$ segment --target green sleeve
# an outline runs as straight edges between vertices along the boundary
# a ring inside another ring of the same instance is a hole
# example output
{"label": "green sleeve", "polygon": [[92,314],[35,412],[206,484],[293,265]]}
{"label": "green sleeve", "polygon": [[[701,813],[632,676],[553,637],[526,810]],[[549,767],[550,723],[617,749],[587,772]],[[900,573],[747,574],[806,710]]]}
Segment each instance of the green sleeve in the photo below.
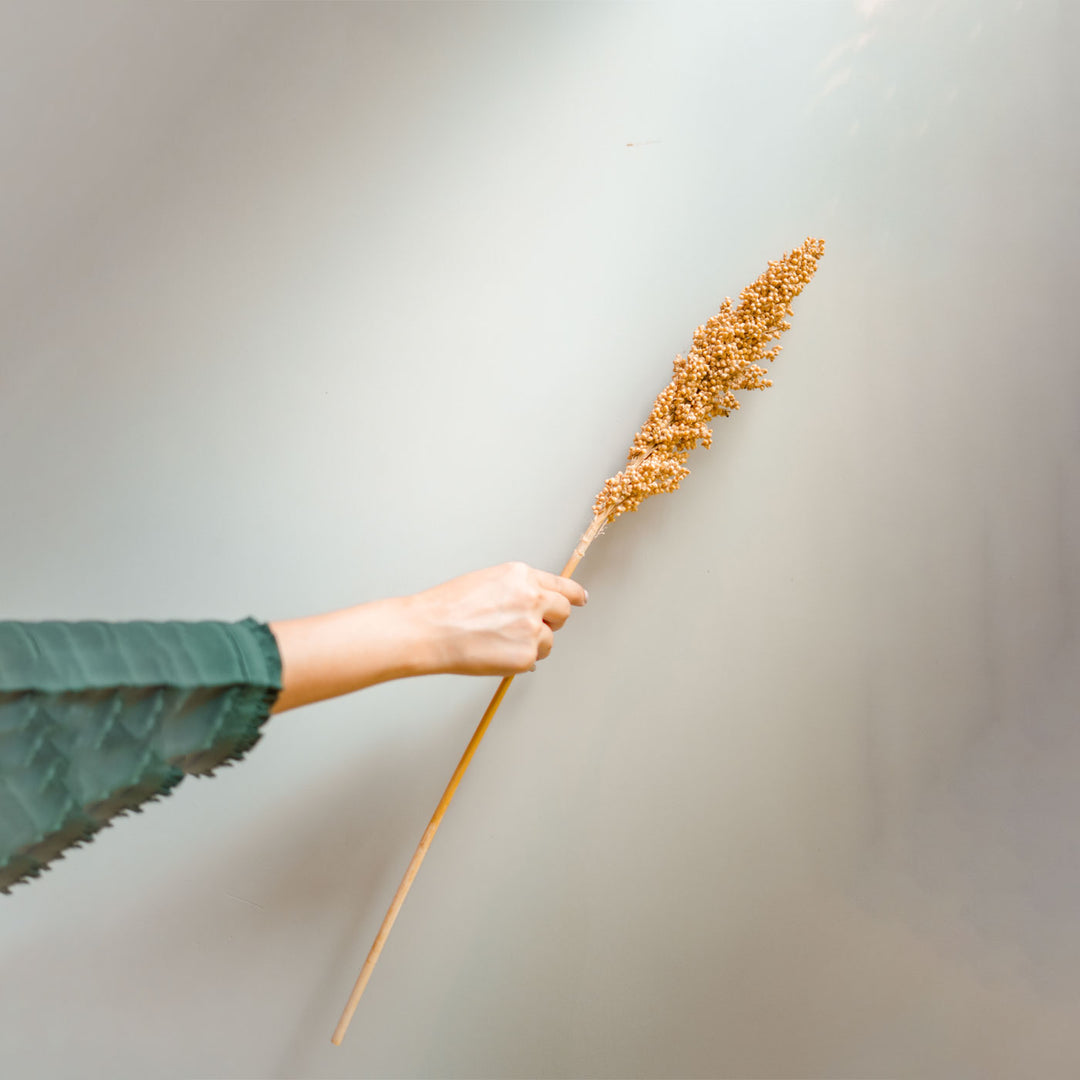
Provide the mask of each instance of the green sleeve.
{"label": "green sleeve", "polygon": [[281,688],[281,657],[270,627],[250,617],[240,621],[0,622],[0,892],[8,892],[11,885],[35,876],[66,848],[88,840],[120,812],[142,809],[140,804],[168,793],[187,774],[210,774],[217,766],[238,760],[256,743]]}

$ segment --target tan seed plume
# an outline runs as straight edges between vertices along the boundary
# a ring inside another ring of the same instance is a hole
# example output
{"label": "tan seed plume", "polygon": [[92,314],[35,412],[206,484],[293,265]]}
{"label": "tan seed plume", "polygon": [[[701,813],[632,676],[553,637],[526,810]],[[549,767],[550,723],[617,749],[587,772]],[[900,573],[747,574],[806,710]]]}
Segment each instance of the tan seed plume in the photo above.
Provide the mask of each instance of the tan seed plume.
{"label": "tan seed plume", "polygon": [[594,504],[594,515],[606,523],[625,513],[636,511],[647,496],[676,490],[689,471],[684,462],[699,440],[705,448],[711,445],[712,432],[707,422],[740,407],[735,391],[767,388],[771,383],[760,363],[773,360],[782,347],[767,345],[790,327],[791,303],[810,280],[824,251],[824,241],[808,237],[802,245],[769,265],[767,271],[741,292],[738,308],[726,297],[718,313],[696,329],[689,353],[674,360],[674,377],[656,400],[649,418],[635,437],[627,456],[627,467],[605,483]]}

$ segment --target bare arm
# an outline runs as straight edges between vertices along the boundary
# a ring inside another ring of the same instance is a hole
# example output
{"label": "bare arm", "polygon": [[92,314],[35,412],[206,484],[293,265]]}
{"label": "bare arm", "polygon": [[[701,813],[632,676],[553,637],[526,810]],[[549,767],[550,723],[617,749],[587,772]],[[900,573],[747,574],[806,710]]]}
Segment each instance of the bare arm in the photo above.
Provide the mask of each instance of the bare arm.
{"label": "bare arm", "polygon": [[282,688],[272,714],[349,693],[380,682],[416,675],[443,673],[505,675],[527,671],[551,652],[554,632],[568,619],[572,605],[584,605],[588,595],[577,582],[518,563],[509,563],[460,576],[434,588],[409,596],[372,601],[328,613],[269,623],[282,659]]}

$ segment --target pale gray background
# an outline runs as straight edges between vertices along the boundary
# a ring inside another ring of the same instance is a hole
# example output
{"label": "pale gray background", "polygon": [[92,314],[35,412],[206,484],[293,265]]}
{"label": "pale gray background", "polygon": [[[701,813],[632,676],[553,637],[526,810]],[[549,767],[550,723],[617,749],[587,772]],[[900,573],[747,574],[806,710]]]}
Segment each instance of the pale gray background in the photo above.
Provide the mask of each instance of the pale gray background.
{"label": "pale gray background", "polygon": [[1074,1077],[1080,1057],[1080,733],[1077,725],[1080,461],[1075,340],[1078,149],[1075,3],[858,1],[681,5],[7,5],[0,9],[1,617],[282,619],[411,591],[508,558],[558,570],[696,325],[808,234],[827,240],[818,276],[800,298],[769,389],[718,428],[682,489],[619,521],[592,549],[578,572],[593,598],[558,635],[552,657],[515,684],[461,787],[340,1050],[328,1039],[402,871],[497,681],[449,676],[398,682],[274,718],[245,762],[118,823],[0,904],[0,1047],[4,1077],[936,1077]]}

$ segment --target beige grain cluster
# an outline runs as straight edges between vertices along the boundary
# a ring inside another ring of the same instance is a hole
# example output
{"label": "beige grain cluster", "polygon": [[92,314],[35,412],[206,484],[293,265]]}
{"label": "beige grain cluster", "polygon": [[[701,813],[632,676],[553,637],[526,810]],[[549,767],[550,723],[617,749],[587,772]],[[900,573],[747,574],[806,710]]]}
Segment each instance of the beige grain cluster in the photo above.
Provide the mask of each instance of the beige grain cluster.
{"label": "beige grain cluster", "polygon": [[770,262],[767,271],[742,291],[737,308],[726,297],[718,313],[696,329],[688,355],[674,359],[674,377],[656,400],[652,412],[630,446],[625,469],[607,481],[594,503],[594,514],[606,522],[637,509],[647,496],[676,490],[689,471],[684,462],[699,440],[706,447],[711,446],[710,420],[740,408],[734,392],[765,388],[772,384],[759,362],[772,360],[782,348],[767,345],[791,326],[784,317],[792,314],[790,304],[810,280],[824,251],[824,240],[809,238],[777,262]]}

